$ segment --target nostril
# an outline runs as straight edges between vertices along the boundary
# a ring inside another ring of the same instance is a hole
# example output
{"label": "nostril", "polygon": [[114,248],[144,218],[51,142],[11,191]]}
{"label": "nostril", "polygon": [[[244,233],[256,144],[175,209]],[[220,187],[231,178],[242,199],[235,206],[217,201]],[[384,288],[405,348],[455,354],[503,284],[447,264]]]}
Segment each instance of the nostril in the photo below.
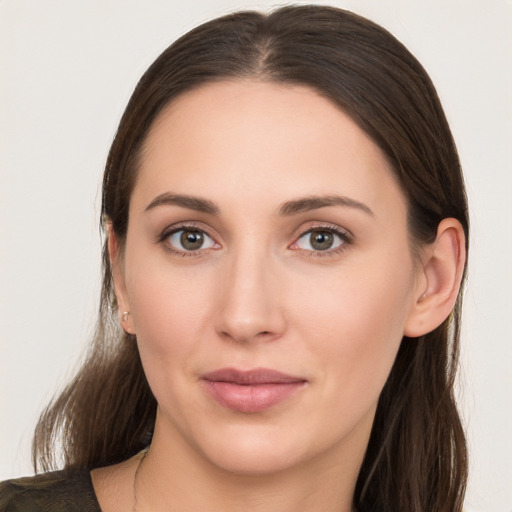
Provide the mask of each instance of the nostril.
{"label": "nostril", "polygon": [[260,331],[252,334],[248,332],[244,332],[240,331],[239,332],[224,330],[220,332],[221,336],[225,338],[229,338],[238,342],[242,341],[243,342],[259,340],[261,341],[273,339],[275,334],[271,330]]}
{"label": "nostril", "polygon": [[258,332],[255,337],[263,337],[267,338],[272,335],[272,332],[270,331],[260,331],[262,332]]}

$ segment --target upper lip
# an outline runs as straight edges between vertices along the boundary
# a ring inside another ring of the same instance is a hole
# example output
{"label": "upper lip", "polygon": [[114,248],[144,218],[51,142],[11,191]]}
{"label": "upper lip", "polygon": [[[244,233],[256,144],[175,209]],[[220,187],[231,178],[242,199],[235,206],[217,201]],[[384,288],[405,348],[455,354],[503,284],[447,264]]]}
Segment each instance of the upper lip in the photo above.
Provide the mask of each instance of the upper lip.
{"label": "upper lip", "polygon": [[205,374],[201,377],[205,380],[217,382],[228,382],[241,385],[275,384],[282,383],[296,383],[305,382],[306,379],[299,377],[290,375],[276,370],[265,368],[258,368],[247,370],[241,370],[234,368],[222,368]]}

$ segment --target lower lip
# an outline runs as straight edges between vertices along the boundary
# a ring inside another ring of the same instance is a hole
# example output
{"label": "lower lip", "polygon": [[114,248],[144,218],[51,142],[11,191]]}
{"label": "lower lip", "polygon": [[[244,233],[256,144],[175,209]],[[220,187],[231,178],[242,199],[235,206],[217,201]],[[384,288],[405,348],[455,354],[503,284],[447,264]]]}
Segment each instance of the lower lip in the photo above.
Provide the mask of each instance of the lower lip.
{"label": "lower lip", "polygon": [[263,411],[272,407],[286,400],[291,397],[305,385],[303,381],[280,383],[266,383],[260,384],[242,385],[231,382],[215,381],[205,380],[206,387],[211,396],[220,404],[228,409],[244,413],[254,413]]}

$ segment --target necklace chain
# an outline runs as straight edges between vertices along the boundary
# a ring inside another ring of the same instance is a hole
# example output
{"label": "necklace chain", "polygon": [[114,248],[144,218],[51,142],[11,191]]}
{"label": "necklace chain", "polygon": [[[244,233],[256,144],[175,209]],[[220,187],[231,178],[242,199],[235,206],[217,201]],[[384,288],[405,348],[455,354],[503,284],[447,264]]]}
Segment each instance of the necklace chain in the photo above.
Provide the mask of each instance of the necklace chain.
{"label": "necklace chain", "polygon": [[143,451],[143,452],[142,456],[141,456],[136,468],[134,476],[133,485],[133,505],[132,512],[137,512],[137,481],[142,464],[146,457],[149,451],[149,447]]}
{"label": "necklace chain", "polygon": [[[137,465],[134,476],[133,483],[133,505],[132,512],[138,512],[137,509],[137,482],[139,474],[140,471],[143,463],[149,451],[149,447],[148,446],[143,452]],[[352,512],[356,512],[356,508],[354,508]]]}

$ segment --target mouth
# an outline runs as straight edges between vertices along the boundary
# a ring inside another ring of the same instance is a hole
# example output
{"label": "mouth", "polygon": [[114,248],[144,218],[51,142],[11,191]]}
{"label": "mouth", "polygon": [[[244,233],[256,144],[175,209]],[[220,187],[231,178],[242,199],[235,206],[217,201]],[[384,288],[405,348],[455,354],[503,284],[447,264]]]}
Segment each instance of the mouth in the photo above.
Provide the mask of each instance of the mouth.
{"label": "mouth", "polygon": [[223,368],[218,370],[204,374],[202,380],[208,392],[220,405],[234,411],[245,413],[254,413],[266,410],[290,398],[307,384],[307,379],[286,374],[272,369],[260,368],[244,371],[232,368]]}

